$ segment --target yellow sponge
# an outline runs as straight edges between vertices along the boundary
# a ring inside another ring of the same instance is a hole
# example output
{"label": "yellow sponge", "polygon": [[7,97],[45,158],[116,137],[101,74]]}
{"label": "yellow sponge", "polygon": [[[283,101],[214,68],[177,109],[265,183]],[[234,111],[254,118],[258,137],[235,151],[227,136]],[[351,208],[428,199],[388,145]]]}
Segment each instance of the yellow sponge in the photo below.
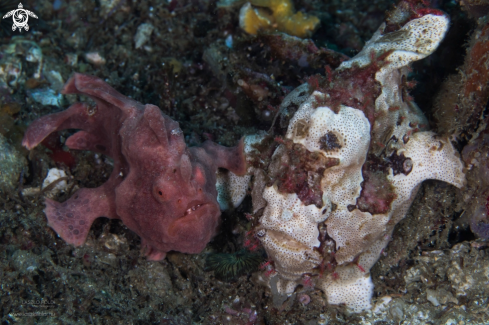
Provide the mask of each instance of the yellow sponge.
{"label": "yellow sponge", "polygon": [[250,3],[246,3],[240,10],[240,24],[241,28],[245,30],[248,34],[256,35],[259,29],[268,30],[272,28],[272,23],[273,17],[269,15],[261,9],[253,8]]}
{"label": "yellow sponge", "polygon": [[242,7],[240,11],[240,27],[248,33],[254,35],[260,30],[277,30],[295,36],[303,38],[311,36],[314,31],[319,25],[319,21],[318,17],[305,15],[301,12],[294,13],[294,7],[290,0],[251,0]]}

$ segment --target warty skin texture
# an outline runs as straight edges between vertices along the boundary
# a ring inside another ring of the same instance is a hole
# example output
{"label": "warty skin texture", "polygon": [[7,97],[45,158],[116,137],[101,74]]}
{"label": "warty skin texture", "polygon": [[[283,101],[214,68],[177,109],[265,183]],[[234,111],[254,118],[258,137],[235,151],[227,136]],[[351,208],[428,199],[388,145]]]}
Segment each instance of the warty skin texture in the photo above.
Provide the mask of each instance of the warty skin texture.
{"label": "warty skin texture", "polygon": [[178,124],[153,105],[144,105],[122,95],[98,78],[76,73],[65,85],[63,93],[68,94],[74,93],[87,95],[97,103],[94,107],[84,103],[77,103],[64,111],[42,117],[30,125],[24,136],[23,145],[29,149],[34,148],[52,132],[65,129],[81,129],[64,143],[71,149],[88,150],[111,157],[114,161],[113,171],[106,183],[95,189],[82,188],[63,204],[47,198],[45,212],[50,226],[68,243],[78,246],[84,243],[93,221],[100,216],[122,220],[125,225],[141,237],[143,250],[150,260],[162,260],[169,250],[199,254],[214,235],[219,222],[220,210],[216,198],[216,172],[219,167],[228,169],[239,175],[245,174],[246,168],[241,141],[235,148],[225,148],[209,141],[198,147],[188,148],[185,143],[183,133]]}
{"label": "warty skin texture", "polygon": [[[422,182],[427,179],[442,180],[460,188],[466,183],[462,163],[448,138],[442,138],[428,130],[427,120],[407,92],[406,81],[410,63],[430,55],[442,40],[448,28],[449,18],[440,12],[419,10],[419,15],[410,18],[396,29],[386,31],[386,24],[382,25],[358,55],[343,63],[326,77],[313,76],[309,81],[292,92],[283,100],[300,106],[289,124],[284,144],[278,146],[268,167],[248,170],[255,175],[254,190],[261,187],[262,193],[252,197],[261,204],[254,207],[254,213],[265,207],[255,229],[255,236],[261,241],[275,269],[271,282],[272,292],[288,296],[307,278],[309,283],[324,291],[330,304],[345,304],[352,312],[360,312],[371,308],[373,285],[369,272],[390,240],[394,227],[406,214]],[[281,166],[292,165],[294,157],[288,148],[299,145],[309,156],[322,155],[316,162],[329,161],[326,166],[294,165],[294,168],[303,168],[303,183],[288,187],[278,186],[285,175],[281,174]],[[306,191],[314,186],[316,197],[319,178],[323,205],[311,204]],[[266,173],[275,181],[273,185],[256,182],[258,173]],[[248,159],[254,155],[249,151]]]}

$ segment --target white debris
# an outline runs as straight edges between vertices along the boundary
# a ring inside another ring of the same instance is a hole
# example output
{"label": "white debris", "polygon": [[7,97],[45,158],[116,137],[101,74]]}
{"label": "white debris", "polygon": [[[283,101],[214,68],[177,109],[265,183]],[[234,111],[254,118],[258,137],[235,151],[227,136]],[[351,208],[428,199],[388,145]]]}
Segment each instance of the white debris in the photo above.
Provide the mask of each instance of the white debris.
{"label": "white debris", "polygon": [[105,58],[101,56],[99,52],[89,52],[85,54],[85,59],[90,63],[96,65],[102,65],[106,63],[106,62]]}
{"label": "white debris", "polygon": [[[59,180],[59,179],[67,177],[65,171],[57,168],[53,168],[48,171],[48,175],[46,177],[43,182],[42,187],[43,191],[45,189],[54,182]],[[67,190],[68,184],[66,180],[62,180],[57,183],[54,187],[55,188],[50,189],[46,195],[54,196],[58,194]]]}
{"label": "white debris", "polygon": [[154,29],[153,25],[148,23],[144,23],[140,25],[139,25],[136,33],[134,37],[135,46],[135,50],[140,48],[149,40],[152,33]]}

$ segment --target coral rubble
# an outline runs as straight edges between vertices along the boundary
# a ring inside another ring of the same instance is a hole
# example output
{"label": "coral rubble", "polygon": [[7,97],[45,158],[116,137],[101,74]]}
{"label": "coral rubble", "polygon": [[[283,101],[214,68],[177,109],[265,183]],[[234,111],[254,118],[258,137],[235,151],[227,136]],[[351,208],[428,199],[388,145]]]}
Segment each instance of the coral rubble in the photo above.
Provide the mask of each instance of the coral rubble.
{"label": "coral rubble", "polygon": [[4,193],[12,190],[16,187],[19,182],[19,178],[21,174],[26,167],[27,163],[26,159],[15,149],[4,136],[0,132],[0,193]]}

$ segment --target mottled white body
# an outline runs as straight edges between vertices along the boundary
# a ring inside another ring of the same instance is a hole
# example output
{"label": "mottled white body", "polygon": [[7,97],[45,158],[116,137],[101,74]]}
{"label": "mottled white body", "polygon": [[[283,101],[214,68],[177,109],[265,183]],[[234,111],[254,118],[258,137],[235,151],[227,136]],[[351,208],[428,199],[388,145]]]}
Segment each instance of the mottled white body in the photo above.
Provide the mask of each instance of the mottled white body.
{"label": "mottled white body", "polygon": [[[385,25],[380,28],[357,56],[339,66],[339,70],[352,69],[368,66],[373,58],[390,51],[374,78],[381,86],[380,94],[375,101],[375,112],[378,117],[372,126],[362,111],[342,104],[337,112],[317,101],[322,97],[330,95],[317,92],[302,100],[299,108],[290,122],[286,136],[295,143],[304,145],[310,152],[338,159],[339,164],[325,169],[322,175],[323,206],[319,208],[314,205],[305,206],[296,194],[279,193],[276,185],[265,188],[263,195],[267,204],[257,229],[257,235],[274,264],[278,281],[274,281],[280,294],[291,294],[302,281],[304,274],[314,275],[314,286],[323,289],[330,304],[345,304],[354,312],[370,309],[373,286],[369,271],[385,248],[396,223],[404,218],[422,182],[427,179],[438,179],[462,188],[465,181],[462,163],[448,139],[438,138],[433,132],[425,131],[426,118],[412,100],[402,97],[401,84],[410,63],[425,57],[435,50],[447,31],[449,22],[446,16],[429,14],[409,22],[399,30],[391,33],[383,33]],[[362,168],[370,149],[374,155],[384,150],[389,157],[392,153],[409,157],[410,171],[394,175],[392,168],[388,170],[386,177],[395,195],[388,212],[372,214],[353,207],[362,192]],[[337,264],[334,270],[319,276],[323,256],[318,251],[321,227],[327,229],[328,236],[333,239],[336,246],[335,260]],[[333,134],[341,147],[334,150],[322,150],[321,139],[326,134]],[[298,92],[293,92],[283,102],[297,104]],[[283,145],[278,147],[274,155],[279,156],[284,152]],[[375,146],[378,143],[386,143],[384,147]]]}

